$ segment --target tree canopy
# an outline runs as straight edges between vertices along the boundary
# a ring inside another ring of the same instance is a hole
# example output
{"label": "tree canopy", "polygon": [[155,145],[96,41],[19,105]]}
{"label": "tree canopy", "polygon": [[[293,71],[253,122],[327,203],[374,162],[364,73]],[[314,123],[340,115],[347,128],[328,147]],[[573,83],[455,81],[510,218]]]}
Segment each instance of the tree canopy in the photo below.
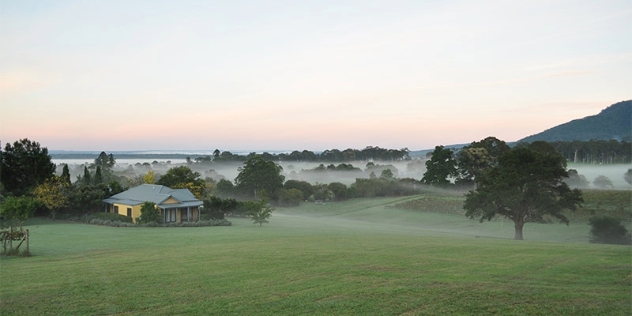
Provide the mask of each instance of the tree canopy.
{"label": "tree canopy", "polygon": [[6,191],[16,196],[20,196],[52,176],[55,171],[55,164],[53,163],[46,147],[40,147],[40,143],[24,139],[6,144],[4,150],[0,152],[0,182],[2,182]]}
{"label": "tree canopy", "polygon": [[61,178],[60,176],[62,182],[67,185],[71,185],[72,183],[70,176],[70,172],[69,169],[68,164],[64,164],[62,173]]}
{"label": "tree canopy", "polygon": [[473,183],[475,178],[479,176],[489,168],[497,164],[500,156],[511,149],[511,148],[503,141],[491,136],[477,142],[473,142],[469,145],[462,148],[457,155],[457,162],[459,173],[459,178],[458,180],[461,184],[466,183],[468,184]]}
{"label": "tree canopy", "polygon": [[545,222],[548,216],[555,218],[564,223],[568,224],[568,220],[562,211],[567,210],[574,210],[583,200],[578,189],[571,190],[567,184],[561,180],[568,177],[565,158],[557,153],[542,149],[541,144],[537,146],[521,146],[508,151],[500,157],[498,165],[493,167],[476,179],[477,188],[467,193],[464,208],[468,217],[473,218],[480,218],[481,222],[499,216],[505,217],[513,221],[515,225],[515,240],[523,240],[523,227],[526,222]]}
{"label": "tree canopy", "polygon": [[427,184],[439,186],[446,186],[451,183],[449,179],[451,177],[456,177],[457,173],[457,163],[455,159],[454,152],[450,149],[446,148],[443,146],[436,146],[434,151],[432,153],[432,157],[426,161],[426,171],[422,179],[422,182]]}
{"label": "tree canopy", "polygon": [[107,154],[106,152],[102,151],[99,155],[94,161],[94,162],[91,167],[100,167],[105,170],[109,170],[110,169],[115,165],[116,161],[116,160],[112,154]]}
{"label": "tree canopy", "polygon": [[168,170],[166,174],[160,177],[156,184],[167,186],[174,189],[181,188],[179,189],[185,188],[190,190],[198,199],[202,199],[205,191],[205,183],[201,178],[199,180],[200,174],[191,170],[188,166],[178,166]]}
{"label": "tree canopy", "polygon": [[261,155],[256,155],[249,158],[244,164],[244,166],[239,168],[239,173],[235,180],[237,190],[246,197],[251,197],[258,198],[258,191],[265,190],[271,197],[276,198],[278,190],[282,188],[285,178],[281,173],[283,168],[274,162],[266,160]]}
{"label": "tree canopy", "polygon": [[50,210],[53,220],[58,210],[69,205],[68,193],[70,185],[66,183],[64,179],[54,176],[45,181],[44,183],[38,185],[33,192],[37,198],[46,208]]}
{"label": "tree canopy", "polygon": [[10,219],[18,221],[21,227],[24,221],[33,216],[35,211],[38,206],[38,202],[35,198],[28,196],[22,196],[18,197],[12,196],[8,196],[0,205],[0,216],[6,219]]}

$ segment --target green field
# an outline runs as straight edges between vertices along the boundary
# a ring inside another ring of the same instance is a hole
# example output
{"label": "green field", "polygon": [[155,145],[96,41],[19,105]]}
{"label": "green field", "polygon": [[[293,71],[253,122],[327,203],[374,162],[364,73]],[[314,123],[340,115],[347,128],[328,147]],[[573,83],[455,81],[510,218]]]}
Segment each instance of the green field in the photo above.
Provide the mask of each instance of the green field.
{"label": "green field", "polygon": [[500,220],[482,223],[457,214],[403,210],[392,206],[420,197],[401,198],[363,199],[320,205],[307,203],[295,208],[277,209],[269,223],[260,228],[246,219],[232,219],[232,227],[166,228],[115,228],[37,219],[29,221],[32,257],[3,257],[0,263],[0,306],[2,315],[100,315],[104,314],[143,315],[201,314],[230,315],[434,315],[462,314],[533,315],[629,315],[632,311],[632,247],[588,244],[589,225],[579,222],[568,226],[557,224],[527,224],[524,229],[525,241],[513,241],[513,223]]}

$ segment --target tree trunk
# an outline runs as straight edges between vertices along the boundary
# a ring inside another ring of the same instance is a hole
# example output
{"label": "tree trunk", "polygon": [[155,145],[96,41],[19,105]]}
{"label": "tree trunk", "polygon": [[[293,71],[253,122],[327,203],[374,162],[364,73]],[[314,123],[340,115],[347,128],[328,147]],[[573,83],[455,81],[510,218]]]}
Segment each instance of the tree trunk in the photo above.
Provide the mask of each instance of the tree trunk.
{"label": "tree trunk", "polygon": [[524,223],[522,222],[515,222],[515,235],[514,240],[523,240],[523,229]]}

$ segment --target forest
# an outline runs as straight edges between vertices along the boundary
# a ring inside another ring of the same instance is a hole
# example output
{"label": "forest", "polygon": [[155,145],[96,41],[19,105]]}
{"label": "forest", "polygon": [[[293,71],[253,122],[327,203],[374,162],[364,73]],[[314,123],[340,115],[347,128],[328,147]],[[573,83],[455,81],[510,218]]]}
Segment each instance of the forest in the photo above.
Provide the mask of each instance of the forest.
{"label": "forest", "polygon": [[632,162],[632,144],[628,141],[604,140],[592,140],[589,141],[555,142],[549,142],[552,146],[570,162],[592,164],[624,164]]}

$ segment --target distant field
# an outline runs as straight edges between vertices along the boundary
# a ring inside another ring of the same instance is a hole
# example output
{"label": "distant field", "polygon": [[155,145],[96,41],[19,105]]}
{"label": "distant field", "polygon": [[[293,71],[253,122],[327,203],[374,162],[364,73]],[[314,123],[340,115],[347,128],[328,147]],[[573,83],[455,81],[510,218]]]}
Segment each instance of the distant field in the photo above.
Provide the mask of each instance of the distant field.
{"label": "distant field", "polygon": [[587,244],[589,225],[527,224],[524,231],[526,241],[513,241],[513,223],[501,220],[482,223],[455,214],[404,210],[391,206],[420,198],[420,196],[403,198],[361,199],[338,203],[310,204],[276,210],[268,225],[260,227],[245,219],[232,219],[233,227],[167,228],[114,228],[35,219],[27,223],[32,235],[31,250],[34,256],[29,258],[3,258],[0,262],[0,307],[3,315],[56,315],[109,314],[142,315],[203,314],[226,315],[444,315],[452,314],[545,315],[630,315],[632,303],[631,247]]}

